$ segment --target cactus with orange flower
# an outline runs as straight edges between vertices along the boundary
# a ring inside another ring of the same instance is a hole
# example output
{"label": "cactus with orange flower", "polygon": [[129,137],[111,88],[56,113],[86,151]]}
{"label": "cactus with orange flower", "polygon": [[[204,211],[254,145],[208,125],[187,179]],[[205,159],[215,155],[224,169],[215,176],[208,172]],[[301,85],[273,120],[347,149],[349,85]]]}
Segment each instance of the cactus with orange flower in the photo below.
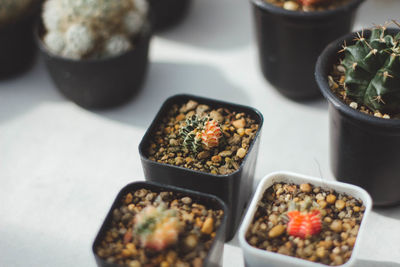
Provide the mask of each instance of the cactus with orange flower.
{"label": "cactus with orange flower", "polygon": [[177,243],[180,232],[182,228],[182,224],[179,220],[176,210],[166,208],[163,203],[157,207],[153,206],[149,206],[145,208],[134,217],[134,227],[133,232],[134,238],[138,239],[142,247],[151,249],[156,251],[160,251],[171,245]]}

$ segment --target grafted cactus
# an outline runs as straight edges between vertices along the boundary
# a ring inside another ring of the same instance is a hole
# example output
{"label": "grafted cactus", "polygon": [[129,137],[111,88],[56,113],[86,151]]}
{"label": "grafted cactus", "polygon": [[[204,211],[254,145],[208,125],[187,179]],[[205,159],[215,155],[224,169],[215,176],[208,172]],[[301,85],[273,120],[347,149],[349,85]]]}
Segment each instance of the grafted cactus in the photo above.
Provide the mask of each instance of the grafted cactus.
{"label": "grafted cactus", "polygon": [[22,16],[32,8],[35,3],[39,2],[39,0],[0,0],[0,26],[9,22],[17,19],[21,16]]}
{"label": "grafted cactus", "polygon": [[177,211],[172,209],[167,209],[164,203],[161,203],[158,207],[148,206],[135,216],[134,221],[134,227],[133,231],[134,235],[140,242],[143,247],[159,251],[162,250],[168,246],[177,242],[179,234],[182,228],[182,225],[178,217]]}
{"label": "grafted cactus", "polygon": [[131,42],[134,36],[140,32],[147,18],[148,4],[146,0],[46,0],[42,16],[46,32],[44,38],[44,42],[50,51],[55,54],[74,59],[105,57],[122,53],[132,48],[133,44]]}
{"label": "grafted cactus", "polygon": [[180,129],[180,134],[183,138],[183,142],[182,145],[187,148],[192,152],[196,153],[204,149],[208,150],[219,145],[219,140],[222,136],[222,132],[217,121],[211,119],[207,117],[200,118],[196,115],[194,115],[187,119],[185,124]]}
{"label": "grafted cactus", "polygon": [[388,34],[385,26],[380,26],[371,30],[371,36],[367,39],[360,33],[354,45],[348,46],[344,45],[343,50],[345,54],[342,63],[345,69],[345,87],[347,96],[356,102],[369,108],[373,111],[377,111],[387,113],[396,113],[400,111],[400,33],[395,36]]}

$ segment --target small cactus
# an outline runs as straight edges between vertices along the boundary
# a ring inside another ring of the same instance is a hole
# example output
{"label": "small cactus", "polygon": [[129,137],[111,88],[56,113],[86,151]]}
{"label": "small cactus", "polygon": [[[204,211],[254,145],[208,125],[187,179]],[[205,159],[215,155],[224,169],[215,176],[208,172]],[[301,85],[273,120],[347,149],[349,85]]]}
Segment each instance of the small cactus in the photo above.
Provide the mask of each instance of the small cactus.
{"label": "small cactus", "polygon": [[310,212],[305,212],[303,213],[299,211],[295,210],[287,213],[289,220],[287,226],[287,230],[288,234],[295,237],[299,237],[303,239],[306,239],[320,232],[322,228],[322,224],[320,216],[320,210],[314,210]]}
{"label": "small cactus", "polygon": [[39,0],[0,0],[0,26],[7,23],[11,21],[13,21],[26,14],[33,5],[39,2]]}
{"label": "small cactus", "polygon": [[378,111],[386,113],[396,113],[400,111],[400,33],[395,36],[388,34],[385,26],[379,26],[371,30],[371,34],[369,38],[365,38],[363,33],[359,34],[354,45],[347,46],[345,43],[343,47],[344,57],[342,64],[345,69],[345,78],[344,85],[347,97],[356,102],[367,107],[375,112]]}
{"label": "small cactus", "polygon": [[48,49],[53,53],[62,56],[73,59],[98,58],[116,55],[125,52],[133,47],[131,40],[140,32],[144,25],[147,17],[148,4],[146,0],[47,0],[44,5],[42,17],[46,32],[43,40]]}
{"label": "small cactus", "polygon": [[158,207],[150,206],[145,208],[135,216],[133,233],[134,237],[138,239],[142,247],[160,251],[171,245],[176,243],[182,226],[178,218],[176,210],[170,209],[166,209],[165,204],[161,203]]}
{"label": "small cactus", "polygon": [[222,136],[222,132],[217,121],[211,119],[207,117],[200,118],[196,115],[194,115],[187,119],[185,124],[180,129],[180,134],[183,139],[182,145],[186,148],[195,153],[197,153],[203,149],[208,150],[215,147],[219,146],[219,140]]}

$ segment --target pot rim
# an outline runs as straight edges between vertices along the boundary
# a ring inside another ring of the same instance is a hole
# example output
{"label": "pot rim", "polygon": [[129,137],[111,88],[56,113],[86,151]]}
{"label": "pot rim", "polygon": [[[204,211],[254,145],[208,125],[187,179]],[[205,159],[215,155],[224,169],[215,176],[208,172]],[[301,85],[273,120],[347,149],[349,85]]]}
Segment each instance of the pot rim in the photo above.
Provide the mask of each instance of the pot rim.
{"label": "pot rim", "polygon": [[76,63],[80,62],[85,63],[96,63],[105,62],[120,58],[130,53],[134,53],[138,49],[136,49],[139,44],[144,42],[148,37],[150,40],[152,30],[150,22],[147,19],[141,30],[137,36],[136,35],[137,39],[132,48],[124,52],[120,53],[116,55],[98,58],[76,59],[64,57],[53,53],[47,48],[42,39],[40,35],[40,30],[44,28],[43,23],[41,17],[35,22],[34,29],[34,38],[38,48],[41,52],[54,59],[66,62],[72,63]]}
{"label": "pot rim", "polygon": [[[260,136],[264,120],[262,113],[257,109],[249,106],[228,102],[221,100],[213,99],[194,95],[188,94],[177,94],[167,98],[163,103],[152,121],[150,125],[147,129],[139,145],[139,152],[141,159],[147,162],[165,167],[192,172],[202,176],[206,175],[212,177],[223,178],[227,178],[231,177],[242,170],[248,157],[248,154],[252,151],[256,141]],[[260,118],[259,127],[254,138],[251,142],[248,150],[243,160],[238,169],[231,173],[222,175],[218,174],[212,174],[208,172],[204,172],[187,168],[166,163],[162,163],[150,160],[145,154],[143,150],[144,142],[147,136],[151,134],[151,129],[155,127],[156,119],[160,117],[164,107],[167,103],[171,102],[175,98],[186,98],[201,101],[217,103],[222,107],[226,105],[238,107],[249,110],[251,110]]]}
{"label": "pot rim", "polygon": [[282,8],[266,2],[265,0],[250,0],[253,4],[259,8],[273,13],[292,18],[315,19],[336,15],[340,13],[343,13],[356,8],[366,0],[353,0],[349,2],[334,9],[330,9],[321,11],[313,11],[309,12],[299,11],[293,11]]}
{"label": "pot rim", "polygon": [[[270,259],[275,261],[298,266],[309,267],[322,267],[329,266],[321,263],[315,263],[307,260],[268,251],[253,247],[246,241],[245,235],[253,219],[258,206],[258,203],[262,197],[266,189],[273,185],[274,181],[283,182],[288,181],[295,184],[299,184],[305,182],[325,188],[329,188],[339,192],[344,192],[362,200],[365,207],[364,213],[354,247],[351,256],[347,262],[337,267],[348,267],[354,264],[360,248],[360,242],[363,238],[365,230],[367,218],[368,218],[372,208],[372,199],[368,192],[360,187],[350,184],[340,182],[333,180],[325,180],[322,178],[318,178],[287,171],[277,171],[264,176],[257,186],[257,189],[251,201],[238,232],[238,237],[240,245],[243,250],[245,259],[247,253],[251,256],[255,256],[259,258],[263,258],[266,262]],[[350,191],[354,194],[347,193],[344,191]],[[271,185],[266,185],[271,182]]]}
{"label": "pot rim", "polygon": [[[346,104],[333,93],[329,86],[327,77],[332,66],[330,66],[330,62],[333,62],[333,58],[338,58],[337,54],[345,40],[349,44],[357,35],[357,33],[361,34],[362,32],[368,36],[370,33],[370,29],[350,33],[337,39],[329,44],[323,51],[318,58],[315,70],[315,78],[320,90],[326,99],[337,109],[342,113],[355,120],[377,126],[385,127],[400,128],[400,119],[386,119],[372,116],[361,112],[352,108]],[[394,28],[388,28],[387,30],[391,33],[395,33],[400,32],[400,29]]]}
{"label": "pot rim", "polygon": [[[95,250],[96,249],[95,245],[99,240],[101,233],[105,231],[106,227],[107,220],[112,214],[114,206],[117,206],[117,202],[125,191],[129,188],[133,186],[143,186],[143,188],[149,187],[156,187],[165,191],[166,190],[170,191],[174,193],[180,193],[185,194],[189,196],[194,196],[199,197],[203,199],[211,199],[217,203],[223,209],[224,213],[221,223],[218,227],[217,231],[211,246],[204,260],[206,263],[210,256],[210,254],[217,245],[217,240],[220,239],[224,240],[224,237],[226,233],[227,221],[229,211],[226,204],[217,196],[184,188],[148,181],[137,181],[128,184],[118,191],[117,195],[113,199],[113,201],[97,232],[91,247],[93,253],[95,257],[104,262],[106,262],[98,256]],[[223,233],[222,229],[225,228]]]}

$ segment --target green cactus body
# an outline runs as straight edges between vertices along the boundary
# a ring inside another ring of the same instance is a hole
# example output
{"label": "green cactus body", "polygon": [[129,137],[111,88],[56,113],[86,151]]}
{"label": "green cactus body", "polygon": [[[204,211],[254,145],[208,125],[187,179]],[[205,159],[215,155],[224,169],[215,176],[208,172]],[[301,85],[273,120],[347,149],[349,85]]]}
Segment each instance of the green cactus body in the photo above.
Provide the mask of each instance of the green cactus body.
{"label": "green cactus body", "polygon": [[386,28],[382,27],[377,27],[371,31],[371,35],[369,39],[359,36],[354,45],[344,47],[344,51],[345,55],[342,63],[345,68],[345,87],[347,96],[356,102],[369,108],[373,111],[378,111],[388,113],[395,113],[400,112],[400,34],[393,36],[386,34]]}
{"label": "green cactus body", "polygon": [[0,26],[14,20],[18,19],[19,17],[24,15],[32,6],[35,2],[38,2],[38,0],[0,0]]}
{"label": "green cactus body", "polygon": [[202,141],[200,133],[208,119],[207,117],[203,118],[199,118],[198,116],[194,115],[191,117],[186,119],[186,125],[182,127],[181,126],[179,134],[182,136],[183,140],[182,146],[186,148],[195,153],[201,152],[202,148]]}

